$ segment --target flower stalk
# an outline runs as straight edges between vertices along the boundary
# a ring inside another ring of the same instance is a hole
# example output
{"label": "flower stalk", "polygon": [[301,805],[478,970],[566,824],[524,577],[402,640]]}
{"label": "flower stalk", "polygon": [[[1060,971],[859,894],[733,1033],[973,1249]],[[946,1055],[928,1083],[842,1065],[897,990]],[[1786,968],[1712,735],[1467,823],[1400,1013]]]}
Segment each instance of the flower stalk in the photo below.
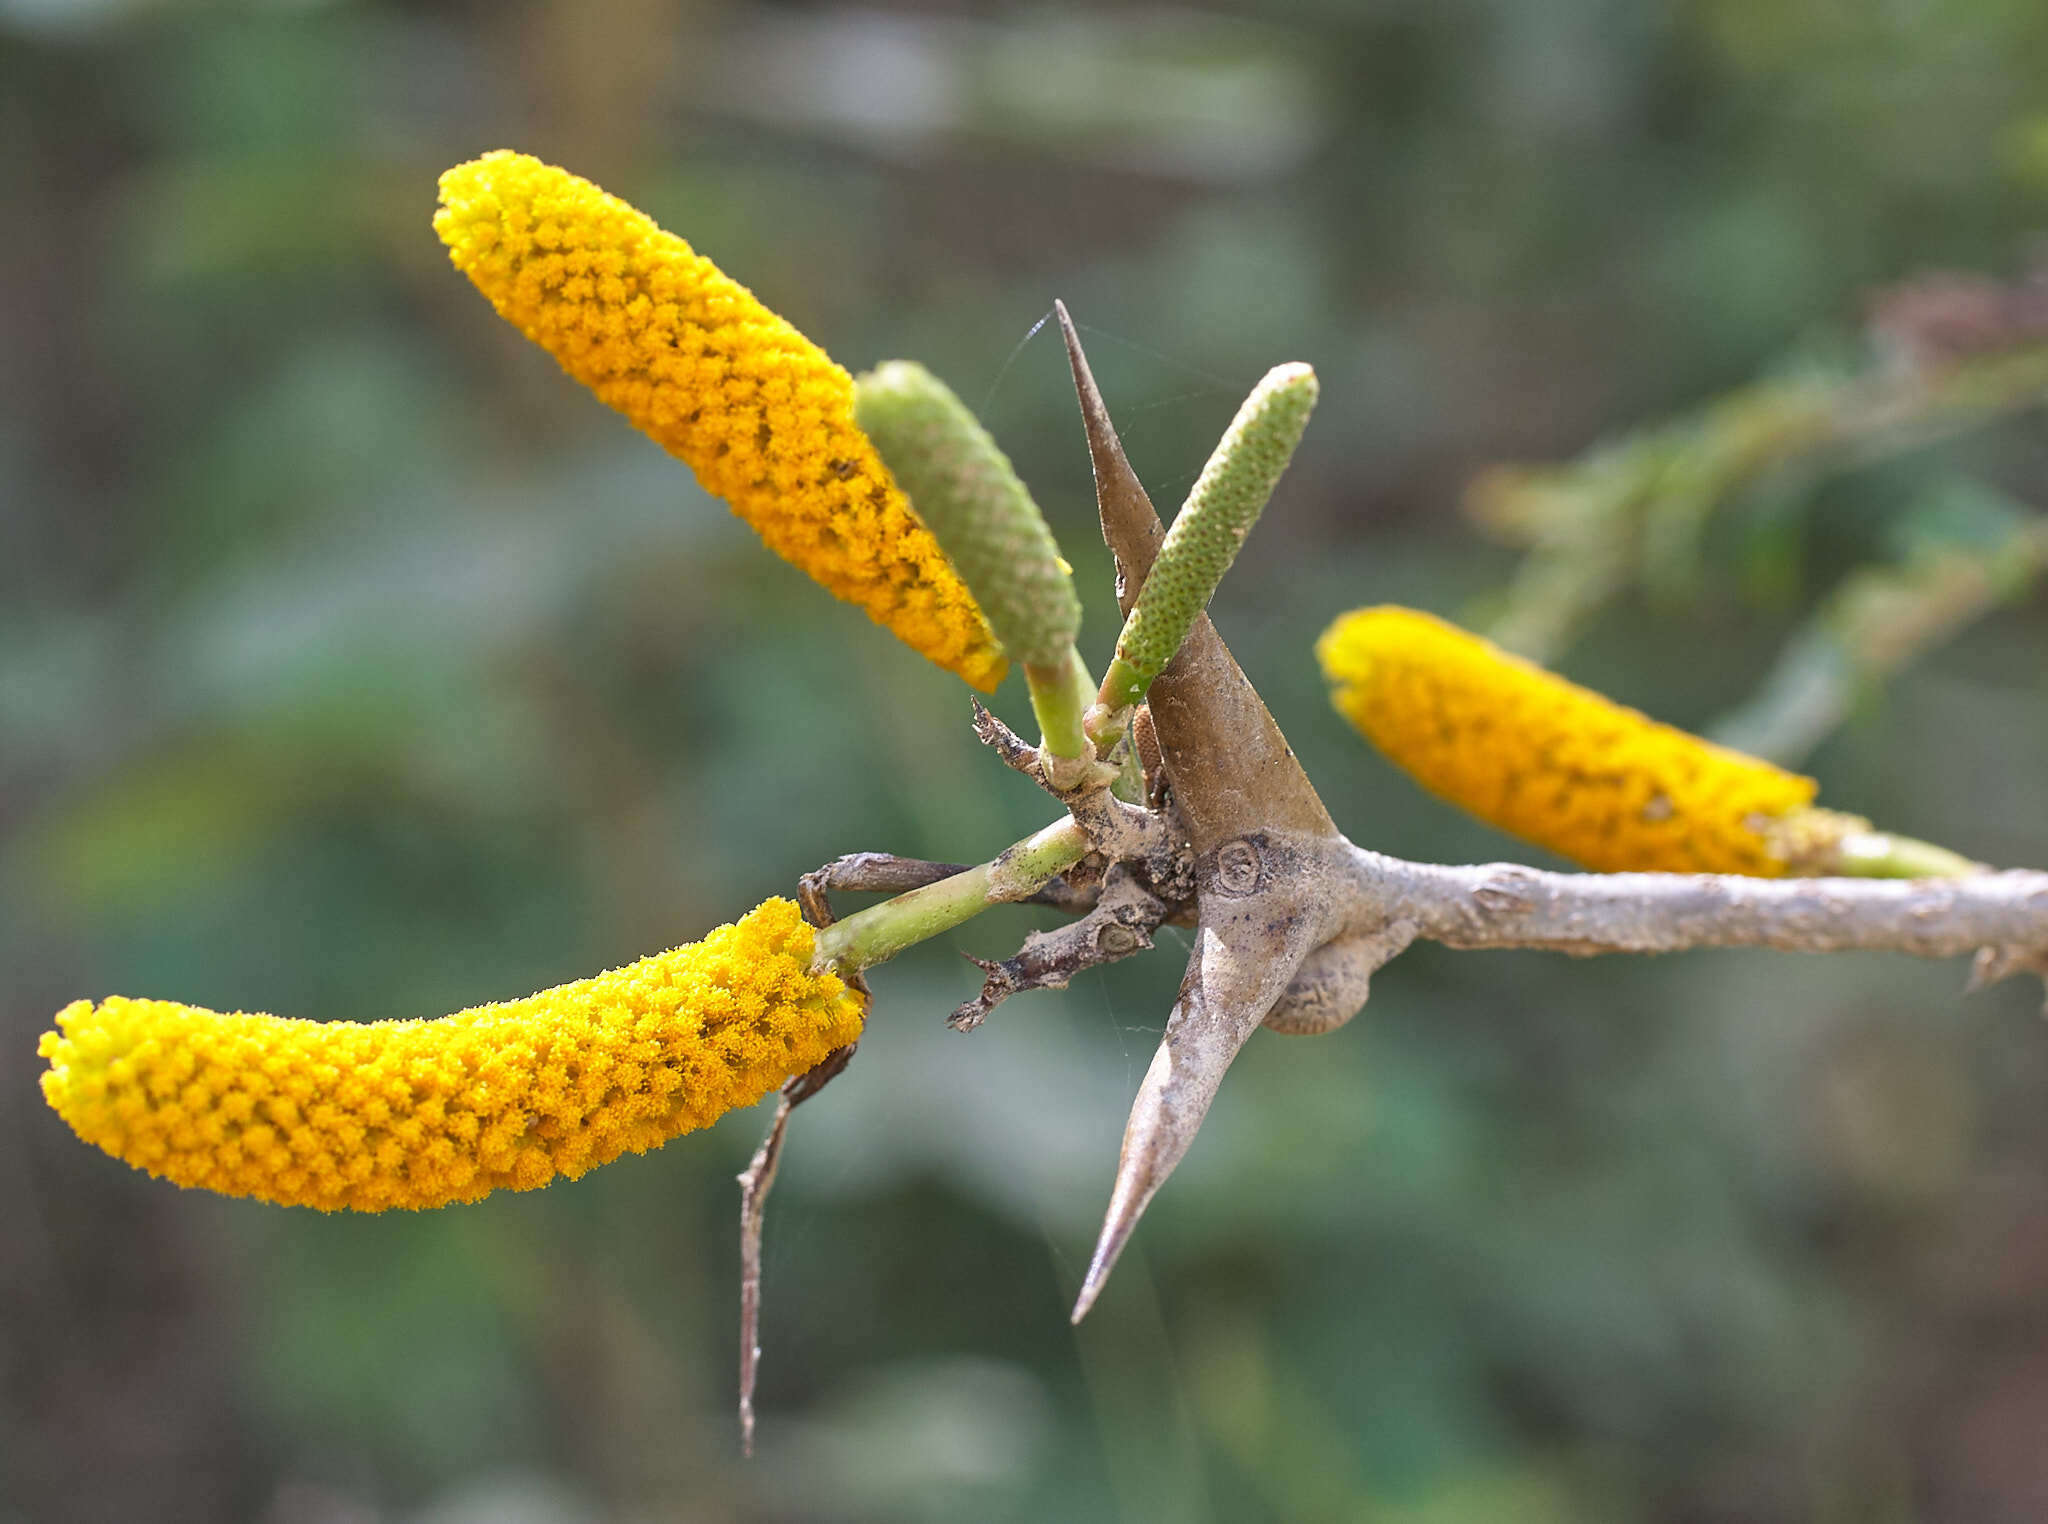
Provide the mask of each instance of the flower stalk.
{"label": "flower stalk", "polygon": [[1081,785],[1087,779],[1086,766],[1094,761],[1096,752],[1083,723],[1095,688],[1095,680],[1076,649],[1069,647],[1065,661],[1052,666],[1024,665],[1034,713],[1040,727],[1048,783],[1057,791]]}
{"label": "flower stalk", "polygon": [[1868,822],[1858,821],[1858,828],[1843,834],[1824,872],[1845,877],[1904,879],[1962,877],[1986,871],[1986,866],[1939,845],[1871,828]]}
{"label": "flower stalk", "polygon": [[891,959],[912,946],[948,931],[995,905],[1025,900],[1086,855],[1092,846],[1086,833],[1072,817],[1057,820],[988,861],[841,919],[818,933],[811,966],[814,970],[852,974]]}

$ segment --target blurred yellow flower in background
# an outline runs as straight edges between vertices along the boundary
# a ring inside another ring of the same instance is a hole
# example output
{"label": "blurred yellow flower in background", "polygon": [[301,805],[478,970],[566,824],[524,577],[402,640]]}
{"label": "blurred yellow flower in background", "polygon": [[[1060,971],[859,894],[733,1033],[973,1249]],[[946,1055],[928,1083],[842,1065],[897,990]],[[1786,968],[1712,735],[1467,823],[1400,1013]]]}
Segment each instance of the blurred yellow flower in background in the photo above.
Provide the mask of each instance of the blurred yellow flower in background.
{"label": "blurred yellow flower in background", "polygon": [[1391,761],[1431,792],[1505,831],[1598,871],[1706,872],[1780,877],[1790,865],[1771,834],[1773,825],[1812,804],[1815,782],[1665,725],[1546,671],[1430,614],[1393,605],[1355,610],[1332,623],[1316,648],[1338,710]]}

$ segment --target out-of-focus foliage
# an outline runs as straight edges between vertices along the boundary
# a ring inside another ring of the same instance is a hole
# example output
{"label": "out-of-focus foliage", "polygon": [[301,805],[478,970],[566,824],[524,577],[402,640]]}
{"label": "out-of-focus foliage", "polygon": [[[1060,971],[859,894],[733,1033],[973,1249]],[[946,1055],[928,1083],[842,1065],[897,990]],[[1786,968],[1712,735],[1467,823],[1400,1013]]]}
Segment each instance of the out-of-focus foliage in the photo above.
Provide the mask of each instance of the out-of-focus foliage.
{"label": "out-of-focus foliage", "polygon": [[[524,993],[690,939],[847,849],[975,859],[1040,823],[1044,802],[974,747],[959,686],[814,589],[488,311],[449,267],[428,225],[440,169],[498,145],[567,165],[644,205],[853,368],[905,354],[953,381],[1021,469],[1075,564],[1098,668],[1115,624],[1063,359],[1046,335],[1017,346],[1057,294],[1075,310],[1140,474],[1175,504],[1249,384],[1280,360],[1317,366],[1321,414],[1215,611],[1349,835],[1413,857],[1497,857],[1509,844],[1421,798],[1327,711],[1309,646],[1337,610],[1383,600],[1453,612],[1504,583],[1513,562],[1456,515],[1460,485],[1486,462],[1565,458],[1856,334],[1861,290],[1930,267],[2014,273],[2048,210],[2048,7],[1989,0],[1898,7],[1801,0],[1513,0],[1030,11],[566,0],[506,4],[0,0],[0,1338],[0,1518],[345,1520],[874,1519],[2033,1519],[2048,1478],[2048,1045],[2020,989],[1964,1000],[1954,967],[1706,953],[1655,964],[1415,951],[1385,972],[1361,1021],[1319,1042],[1263,1036],[1094,1317],[1065,1327],[1124,1116],[1177,979],[1175,947],[1008,1008],[971,1040],[941,1027],[976,975],[939,946],[877,972],[877,1015],[849,1073],[798,1115],[770,1230],[761,1458],[740,1465],[732,1416],[737,1170],[762,1120],[749,1115],[571,1186],[420,1216],[340,1220],[169,1191],[79,1146],[35,1095],[35,1035],[68,999],[128,992],[317,1017],[428,1013]],[[1571,676],[1694,727],[1751,695],[1786,638],[1855,567],[1892,560],[1960,476],[2028,514],[2048,500],[2048,435],[2028,417],[1809,484],[1709,528],[1686,596],[1608,605],[1569,656]],[[1864,705],[1806,764],[1840,806],[1996,862],[2048,864],[2048,613],[2038,597],[1992,615]],[[998,956],[1032,923],[1016,910],[953,939]]]}

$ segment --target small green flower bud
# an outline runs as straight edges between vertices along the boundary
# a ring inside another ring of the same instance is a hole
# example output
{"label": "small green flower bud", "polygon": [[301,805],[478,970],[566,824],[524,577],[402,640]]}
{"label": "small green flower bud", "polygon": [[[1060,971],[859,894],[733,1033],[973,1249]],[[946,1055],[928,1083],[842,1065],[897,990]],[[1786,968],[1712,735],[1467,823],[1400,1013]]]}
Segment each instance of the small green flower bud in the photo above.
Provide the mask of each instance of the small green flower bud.
{"label": "small green flower bud", "polygon": [[855,380],[855,418],[978,603],[992,631],[1012,658],[1030,666],[1064,668],[1080,624],[1081,610],[1072,579],[1038,507],[1002,452],[956,394],[914,361],[889,361]]}
{"label": "small green flower bud", "polygon": [[1243,403],[1168,531],[1120,637],[1102,695],[1104,703],[1119,707],[1134,703],[1173,656],[1207,604],[1273,492],[1300,439],[1319,393],[1317,378],[1308,365],[1294,362],[1271,370]]}

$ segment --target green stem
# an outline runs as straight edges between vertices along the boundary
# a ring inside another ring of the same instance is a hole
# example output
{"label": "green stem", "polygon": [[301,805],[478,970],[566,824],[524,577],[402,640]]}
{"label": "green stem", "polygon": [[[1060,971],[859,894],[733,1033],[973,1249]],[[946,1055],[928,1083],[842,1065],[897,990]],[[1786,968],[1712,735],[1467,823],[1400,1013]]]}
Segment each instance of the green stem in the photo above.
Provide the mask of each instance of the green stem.
{"label": "green stem", "polygon": [[1112,715],[1125,715],[1137,708],[1151,687],[1151,677],[1132,666],[1120,655],[1111,655],[1110,669],[1102,675],[1102,688],[1096,692],[1096,702]]}
{"label": "green stem", "polygon": [[1071,816],[1054,822],[987,862],[848,916],[816,934],[812,967],[850,973],[884,962],[916,944],[953,928],[992,906],[1026,899],[1090,851],[1088,838]]}
{"label": "green stem", "polygon": [[1960,877],[1983,871],[1983,866],[1939,845],[1880,831],[1861,831],[1844,837],[1836,850],[1835,870],[1840,876],[1882,878]]}
{"label": "green stem", "polygon": [[1094,680],[1078,651],[1070,643],[1063,662],[1047,665],[1023,664],[1033,707],[1048,755],[1078,760],[1088,756],[1083,717],[1094,696]]}

